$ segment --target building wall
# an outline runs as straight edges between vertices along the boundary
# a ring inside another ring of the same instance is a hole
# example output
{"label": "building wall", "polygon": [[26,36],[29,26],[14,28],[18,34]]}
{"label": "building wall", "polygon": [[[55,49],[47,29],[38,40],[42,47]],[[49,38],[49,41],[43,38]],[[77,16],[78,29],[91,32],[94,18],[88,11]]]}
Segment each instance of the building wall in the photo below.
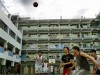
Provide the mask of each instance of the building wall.
{"label": "building wall", "polygon": [[[61,60],[61,56],[63,55],[63,48],[64,46],[68,46],[70,49],[70,51],[72,51],[72,47],[75,46],[79,46],[81,50],[85,52],[90,54],[90,50],[93,49],[97,50],[98,54],[100,54],[100,46],[99,48],[100,42],[100,33],[98,29],[97,31],[97,29],[100,24],[100,22],[91,22],[90,23],[91,19],[84,19],[86,20],[82,19],[83,20],[79,19],[76,23],[76,19],[70,19],[70,23],[68,22],[67,18],[66,21],[64,20],[64,22],[65,22],[67,22],[63,24],[63,22],[62,23],[56,23],[59,21],[57,20],[56,20],[57,22],[53,23],[51,23],[55,21],[51,20],[53,21],[50,23],[44,23],[48,21],[47,20],[43,20],[42,22],[42,20],[39,22],[39,20],[35,20],[38,22],[40,23],[32,23],[31,25],[32,20],[30,23],[29,21],[29,25],[25,24],[24,22],[26,22],[27,21],[23,21],[23,24],[22,23],[20,24],[19,22],[19,24],[23,30],[24,31],[23,35],[23,39],[24,41],[22,46],[22,50],[25,51],[27,50],[27,52],[23,54],[22,55],[22,65],[26,66],[26,68],[24,69],[24,73],[28,73],[28,71],[25,71],[28,70],[28,66],[26,65],[31,65],[31,66],[35,64],[33,63],[28,64],[27,62],[30,61],[34,61],[30,59],[34,57],[35,56],[36,56],[35,52],[39,50],[45,53],[42,53],[47,60],[52,59],[48,56],[56,55],[54,56],[55,58],[54,58],[55,60],[56,58],[58,62],[62,61]],[[60,73],[64,72],[63,71],[63,68],[61,68]],[[91,64],[91,68],[92,66],[93,65],[91,61],[88,62]],[[56,62],[57,66],[55,68],[56,71],[58,65]],[[58,55],[59,57],[59,59],[58,60],[57,58]],[[26,63],[23,63],[23,61],[26,61]],[[80,24],[79,21],[79,20],[81,20]],[[47,51],[46,55],[45,52],[45,51]],[[48,55],[48,51],[50,51],[49,53]],[[55,53],[52,52],[55,51]],[[93,20],[95,20],[94,18]],[[62,21],[63,21],[63,20],[60,20]]]}
{"label": "building wall", "polygon": [[1,9],[0,12],[0,19],[2,19],[5,24],[17,35],[21,40],[22,38],[22,34],[11,21],[4,13]]}
{"label": "building wall", "polygon": [[9,35],[2,29],[0,27],[0,34],[1,36],[0,37],[2,38],[13,45],[14,46],[21,50],[21,43],[19,43]]}
{"label": "building wall", "polygon": [[21,56],[20,58],[21,54],[21,50],[22,46],[21,48],[22,44],[22,31],[21,33],[18,29],[12,22],[8,17],[5,13],[4,15],[4,13],[0,8],[0,61],[1,59],[0,66],[0,73],[3,73],[1,72],[3,67],[5,67],[6,70],[8,67],[9,66],[11,66],[11,72],[14,73],[14,66],[16,62],[20,62],[21,60]]}

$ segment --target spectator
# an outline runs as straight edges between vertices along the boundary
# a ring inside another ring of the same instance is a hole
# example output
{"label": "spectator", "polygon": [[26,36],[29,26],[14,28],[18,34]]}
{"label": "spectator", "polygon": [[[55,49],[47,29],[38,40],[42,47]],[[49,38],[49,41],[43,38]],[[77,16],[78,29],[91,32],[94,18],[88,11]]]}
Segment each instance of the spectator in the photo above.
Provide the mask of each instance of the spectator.
{"label": "spectator", "polygon": [[20,75],[21,65],[20,61],[19,63],[18,61],[17,68],[18,66],[17,73]]}
{"label": "spectator", "polygon": [[18,68],[16,63],[15,68],[15,75],[17,74]]}
{"label": "spectator", "polygon": [[6,71],[4,67],[2,69],[2,75],[5,75],[5,71]]}

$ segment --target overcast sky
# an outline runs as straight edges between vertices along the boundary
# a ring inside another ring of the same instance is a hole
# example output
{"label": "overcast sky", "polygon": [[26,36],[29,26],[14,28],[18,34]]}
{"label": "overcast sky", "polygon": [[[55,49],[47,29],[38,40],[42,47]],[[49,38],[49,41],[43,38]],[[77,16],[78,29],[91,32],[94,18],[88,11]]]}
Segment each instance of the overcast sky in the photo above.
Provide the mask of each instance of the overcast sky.
{"label": "overcast sky", "polygon": [[[45,17],[43,18],[48,17],[56,17],[56,18],[61,16],[67,18],[78,18],[82,16],[86,17],[87,18],[91,18],[96,17],[94,16],[100,12],[100,0],[1,0],[4,5],[11,14],[15,14],[19,13],[19,15],[26,15],[32,17]],[[33,4],[34,2],[38,2],[38,4],[39,6],[35,8],[34,6],[33,8]]]}

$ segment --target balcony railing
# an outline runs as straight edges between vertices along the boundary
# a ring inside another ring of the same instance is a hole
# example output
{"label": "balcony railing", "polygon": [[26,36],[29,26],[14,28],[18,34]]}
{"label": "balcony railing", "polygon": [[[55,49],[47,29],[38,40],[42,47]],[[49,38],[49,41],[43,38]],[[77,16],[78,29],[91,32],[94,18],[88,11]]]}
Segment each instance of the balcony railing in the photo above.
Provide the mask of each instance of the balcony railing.
{"label": "balcony railing", "polygon": [[[52,44],[50,45],[41,45],[37,46],[33,45],[29,45],[28,47],[25,45],[21,48],[26,49],[63,49],[64,46],[67,46],[71,48],[74,46],[79,46],[81,48],[88,48],[86,49],[90,48],[100,48],[99,45],[100,47],[100,44],[83,44],[79,45],[77,44],[73,44],[73,46],[69,44]],[[33,46],[33,47],[32,48],[32,46]]]}
{"label": "balcony railing", "polygon": [[0,46],[0,52],[3,53],[4,53],[4,48]]}
{"label": "balcony railing", "polygon": [[[49,19],[72,19],[72,17],[68,16],[52,16],[40,17],[31,17],[28,15],[20,15],[21,20],[38,20]],[[85,19],[85,18],[81,16],[76,16],[78,17],[73,17],[73,19]],[[88,15],[86,19],[90,19],[92,17],[89,16]],[[25,18],[26,18],[27,19],[25,19]]]}
{"label": "balcony railing", "polygon": [[23,59],[27,58],[26,57],[26,54],[22,54],[21,57]]}
{"label": "balcony railing", "polygon": [[8,55],[12,57],[13,57],[13,52],[12,51],[8,51]]}
{"label": "balcony railing", "polygon": [[88,36],[84,35],[68,35],[70,36],[64,35],[49,35],[51,36],[45,35],[47,37],[45,37],[41,35],[40,36],[36,35],[30,35],[30,37],[25,35],[24,34],[23,39],[30,40],[31,39],[35,40],[33,39],[38,39],[38,40],[42,39],[46,40],[51,39],[83,39],[81,38],[86,39],[90,39],[99,38],[100,36],[100,34],[96,34],[98,35],[86,35]]}
{"label": "balcony railing", "polygon": [[[77,27],[79,28],[75,27],[73,27],[69,26],[71,27],[65,26],[66,27],[61,26],[55,27],[38,27],[32,26],[34,27],[30,26],[32,27],[24,26],[21,28],[24,30],[54,30],[54,29],[58,30],[61,29],[59,30],[68,29],[66,30],[70,29],[68,30],[73,29],[71,30],[76,29],[81,29],[79,30],[84,29],[86,29],[89,31],[93,29],[96,29],[98,27],[92,27],[94,26],[90,27]],[[90,30],[88,30],[88,29],[89,29]]]}
{"label": "balcony railing", "polygon": [[9,16],[7,15],[10,14],[3,4],[2,3],[0,0],[0,8],[5,14],[5,15]]}
{"label": "balcony railing", "polygon": [[[1,0],[0,1],[0,8],[9,19],[11,15],[10,14],[6,8],[3,4]],[[14,18],[11,19],[14,20]]]}
{"label": "balcony railing", "polygon": [[19,59],[21,57],[18,55],[16,55],[16,58]]}

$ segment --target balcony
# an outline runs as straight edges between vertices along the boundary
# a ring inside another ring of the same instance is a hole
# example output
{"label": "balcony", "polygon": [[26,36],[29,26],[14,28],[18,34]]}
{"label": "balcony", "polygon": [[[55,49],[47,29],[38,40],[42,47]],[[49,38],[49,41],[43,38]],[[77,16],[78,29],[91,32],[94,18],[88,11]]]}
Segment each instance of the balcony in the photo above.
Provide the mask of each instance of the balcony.
{"label": "balcony", "polygon": [[20,58],[16,58],[16,55],[12,54],[14,53],[10,51],[6,51],[3,53],[0,52],[0,58],[6,59],[12,61],[18,62],[22,59],[19,57]]}
{"label": "balcony", "polygon": [[[51,54],[47,53],[46,54],[44,53],[42,54],[43,58],[48,59],[55,59],[56,61],[60,61],[61,59],[62,53],[49,53]],[[22,57],[22,61],[35,61],[33,58],[38,55],[36,54],[22,54],[21,57]]]}
{"label": "balcony", "polygon": [[14,46],[15,46],[20,49],[21,49],[21,45],[14,39],[10,36],[7,34],[9,33],[7,33],[2,29],[0,27],[0,34],[4,34],[1,36],[0,36],[2,39],[6,41],[7,39],[7,43],[8,42]]}
{"label": "balcony", "polygon": [[8,32],[8,27],[0,18],[0,28],[3,29],[7,34]]}
{"label": "balcony", "polygon": [[39,40],[43,39],[42,40],[44,39],[46,40],[53,39],[59,39],[57,40],[62,39],[71,39],[69,40],[74,39],[83,39],[81,38],[87,39],[91,39],[100,37],[99,33],[95,33],[95,35],[91,33],[69,33],[71,34],[65,33],[67,34],[63,33],[64,34],[60,33],[61,34],[55,33],[47,33],[43,34],[38,34],[30,35],[28,34],[23,36],[23,39],[27,39],[26,40],[30,39],[37,40],[35,39]]}
{"label": "balcony", "polygon": [[42,27],[34,26],[34,25],[29,27],[26,25],[27,26],[22,26],[22,28],[25,32],[26,30],[29,31],[38,31],[36,30],[40,31],[44,31],[43,30],[47,31],[58,30],[56,31],[60,30],[60,31],[64,30],[71,31],[69,30],[74,31],[72,30],[77,31],[81,30],[86,31],[84,30],[88,31],[92,31],[90,30],[95,29],[98,27],[95,27],[95,25],[89,27],[87,24],[87,26],[83,25],[82,27],[78,26],[66,26],[68,25],[62,26],[57,25],[59,26],[43,26],[39,25]]}
{"label": "balcony", "polygon": [[30,51],[43,50],[41,51],[46,50],[48,51],[48,50],[52,51],[56,51],[59,50],[57,51],[61,50],[59,51],[63,50],[63,47],[68,46],[71,50],[73,46],[78,46],[82,49],[100,49],[99,44],[100,46],[100,43],[96,42],[94,44],[90,42],[88,43],[83,44],[85,43],[81,44],[77,43],[72,43],[66,44],[68,43],[64,44],[56,43],[57,44],[53,43],[47,44],[49,43],[45,44],[28,44],[28,48],[27,45],[23,45],[23,50],[27,50],[29,51],[32,50]]}
{"label": "balcony", "polygon": [[71,26],[68,28],[75,29],[80,28],[74,25],[72,26]]}

